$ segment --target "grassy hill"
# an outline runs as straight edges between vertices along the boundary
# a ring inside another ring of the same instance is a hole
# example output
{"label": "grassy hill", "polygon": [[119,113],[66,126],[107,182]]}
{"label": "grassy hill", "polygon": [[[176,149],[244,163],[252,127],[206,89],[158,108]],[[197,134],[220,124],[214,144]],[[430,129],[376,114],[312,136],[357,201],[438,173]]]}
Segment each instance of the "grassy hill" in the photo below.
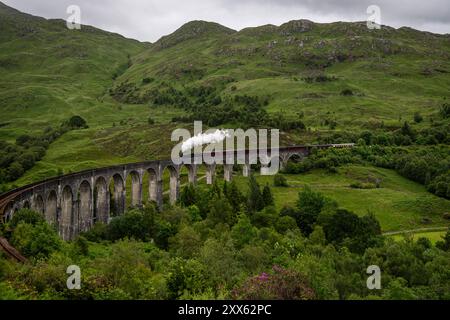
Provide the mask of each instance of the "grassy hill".
{"label": "grassy hill", "polygon": [[0,107],[2,111],[2,123],[0,134],[3,139],[13,140],[20,134],[27,132],[32,133],[41,131],[48,125],[57,125],[71,115],[80,114],[87,118],[90,124],[95,125],[102,122],[101,115],[114,114],[113,105],[102,99],[105,88],[112,84],[114,74],[126,68],[131,61],[130,57],[143,50],[147,45],[134,40],[127,39],[119,35],[110,33],[88,26],[82,26],[82,30],[68,30],[63,20],[47,20],[21,13],[0,3],[0,68],[2,76],[0,80]]}
{"label": "grassy hill", "polygon": [[[267,109],[270,113],[281,112],[294,118],[301,112],[308,127],[325,130],[324,119],[336,120],[336,130],[344,128],[378,128],[381,122],[388,127],[399,127],[404,120],[412,120],[414,113],[419,111],[428,119],[435,115],[443,101],[448,95],[450,64],[450,44],[448,35],[438,35],[406,28],[394,29],[386,26],[379,30],[368,30],[364,23],[342,23],[318,24],[306,20],[290,21],[280,26],[267,26],[245,29],[237,32],[206,22],[191,22],[170,35],[161,39],[149,49],[136,56],[134,65],[116,80],[114,93],[120,101],[161,105],[154,100],[167,93],[169,87],[184,93],[195,87],[213,87],[224,102],[227,97],[242,94],[270,97]],[[197,105],[198,100],[186,93],[187,98]],[[352,94],[342,95],[345,89],[351,90]],[[122,87],[128,83],[127,91]],[[190,30],[200,30],[197,34]]]}
{"label": "grassy hill", "polygon": [[[427,192],[423,186],[404,178],[390,170],[367,166],[350,165],[341,167],[337,174],[330,174],[323,170],[316,170],[306,174],[298,175],[286,175],[289,187],[273,187],[273,177],[258,177],[258,182],[262,185],[269,184],[273,189],[276,207],[281,210],[285,206],[296,207],[297,195],[305,185],[309,185],[315,190],[319,191],[328,197],[338,202],[339,206],[362,216],[370,212],[374,214],[380,222],[383,232],[399,230],[408,230],[426,227],[446,226],[446,223],[441,214],[449,209],[449,201],[435,196]],[[357,189],[350,187],[354,183],[365,179],[369,176],[376,177],[383,181],[380,188],[372,189]],[[247,186],[247,178],[238,177],[238,184],[244,191]],[[427,218],[426,224],[422,221]]]}
{"label": "grassy hill", "polygon": [[[49,126],[56,127],[73,115],[79,115],[88,121],[89,129],[69,131],[50,144],[44,157],[16,181],[7,184],[7,188],[26,184],[63,173],[127,162],[169,157],[171,149],[170,134],[175,127],[191,128],[193,119],[202,119],[214,126],[227,127],[250,126],[270,126],[277,121],[301,121],[306,128],[282,130],[282,145],[324,142],[325,138],[332,142],[349,142],[347,137],[368,130],[375,134],[396,132],[407,120],[415,132],[448,126],[450,121],[439,114],[440,108],[447,100],[450,83],[450,36],[433,34],[406,28],[395,29],[385,26],[380,30],[368,30],[364,23],[337,23],[321,24],[305,20],[290,21],[280,26],[267,25],[236,31],[212,22],[193,21],[154,43],[142,43],[88,26],[82,26],[82,30],[68,30],[63,20],[48,20],[19,12],[0,3],[0,140],[14,144],[22,134],[39,135]],[[422,218],[430,218],[432,226],[442,226],[447,224],[440,216],[450,208],[449,201],[432,195],[422,186],[400,177],[392,170],[351,165],[340,169],[336,175],[316,169],[304,175],[287,175],[291,188],[275,189],[276,205],[293,204],[301,186],[307,183],[338,201],[340,205],[359,214],[374,211],[386,231],[420,227]],[[385,187],[374,190],[354,190],[349,185],[359,171],[364,175],[371,173],[385,177]],[[273,119],[270,124],[258,122],[260,117]],[[437,141],[448,149],[447,137]],[[258,109],[253,113],[246,109],[251,103]],[[414,122],[417,112],[424,120]],[[149,116],[156,122],[149,126]]]}
{"label": "grassy hill", "polygon": [[[270,25],[235,31],[215,23],[200,21],[191,22],[153,44],[141,43],[85,25],[81,30],[68,30],[63,20],[47,20],[21,13],[0,3],[1,30],[0,41],[0,68],[3,76],[0,80],[0,106],[2,113],[0,136],[11,143],[23,133],[39,133],[49,125],[56,126],[72,115],[80,115],[87,120],[90,129],[76,135],[95,145],[96,152],[123,162],[130,156],[137,159],[168,155],[171,147],[157,148],[153,146],[168,143],[171,129],[179,124],[171,123],[173,117],[185,117],[192,112],[181,106],[176,99],[163,100],[175,91],[195,106],[200,106],[203,114],[214,114],[219,107],[227,108],[226,101],[237,95],[265,97],[268,104],[263,108],[271,114],[296,119],[300,116],[309,131],[283,132],[283,144],[317,142],[319,135],[348,130],[377,129],[396,130],[406,121],[412,122],[413,114],[419,111],[426,120],[416,128],[426,127],[436,116],[450,88],[449,35],[438,35],[406,28],[396,29],[385,26],[380,30],[368,30],[364,23],[342,23],[320,24],[305,20],[292,21],[278,27]],[[213,93],[203,98],[220,97],[223,102],[217,106],[210,106],[195,95],[195,91],[206,87]],[[68,149],[79,148],[68,133],[64,141],[64,149],[54,151],[66,154]],[[84,153],[90,154],[90,150],[78,150],[82,167]],[[157,122],[153,127],[147,125],[149,115]],[[167,135],[154,135],[155,128],[166,131]],[[220,126],[234,126],[242,123],[230,122]],[[193,122],[181,123],[184,128]]]}
{"label": "grassy hill", "polygon": [[[132,57],[151,45],[126,38],[88,26],[82,26],[81,30],[68,30],[63,20],[48,20],[19,12],[0,3],[0,71],[2,75],[0,79],[0,109],[2,114],[0,122],[0,139],[14,144],[16,138],[23,134],[40,135],[48,126],[57,127],[71,116],[80,115],[87,120],[90,129],[67,133],[58,140],[47,155],[52,160],[39,162],[33,170],[39,172],[31,178],[34,181],[43,177],[55,175],[59,169],[69,172],[66,161],[72,166],[77,166],[81,168],[101,166],[113,162],[129,161],[127,157],[116,156],[97,147],[94,142],[101,129],[112,126],[115,121],[118,126],[121,121],[130,123],[132,118],[149,112],[143,108],[122,108],[105,94],[108,87],[112,85],[114,77],[123,72],[132,62]],[[53,149],[56,159],[52,155]]]}

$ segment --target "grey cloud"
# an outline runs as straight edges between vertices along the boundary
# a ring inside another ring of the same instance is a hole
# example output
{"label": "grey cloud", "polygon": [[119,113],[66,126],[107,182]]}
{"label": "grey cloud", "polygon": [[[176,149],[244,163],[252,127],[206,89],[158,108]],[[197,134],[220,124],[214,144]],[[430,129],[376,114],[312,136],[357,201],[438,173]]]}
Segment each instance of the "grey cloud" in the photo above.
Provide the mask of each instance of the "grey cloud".
{"label": "grey cloud", "polygon": [[261,25],[270,23],[278,25],[293,19],[308,19],[318,22],[349,21],[364,21],[367,17],[366,10],[369,5],[378,5],[381,10],[382,23],[395,27],[407,26],[422,30],[440,33],[450,33],[450,7],[447,0],[323,0],[99,0],[95,1],[89,0],[2,0],[8,5],[25,12],[48,18],[67,18],[66,9],[71,4],[80,6],[82,13],[82,23],[91,25],[143,41],[155,41],[162,36],[172,32],[186,22],[193,20],[201,20],[214,21],[237,30],[247,27]]}

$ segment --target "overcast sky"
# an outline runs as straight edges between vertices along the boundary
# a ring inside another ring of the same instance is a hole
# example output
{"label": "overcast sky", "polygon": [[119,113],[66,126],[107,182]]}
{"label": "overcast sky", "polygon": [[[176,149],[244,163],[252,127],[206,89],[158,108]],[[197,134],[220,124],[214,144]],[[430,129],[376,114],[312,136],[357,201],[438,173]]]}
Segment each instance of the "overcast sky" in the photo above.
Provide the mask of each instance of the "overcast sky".
{"label": "overcast sky", "polygon": [[296,19],[309,19],[316,22],[351,21],[366,21],[368,16],[366,12],[369,5],[378,5],[381,10],[381,23],[395,27],[407,26],[419,29],[439,33],[450,33],[450,0],[444,0],[0,0],[6,4],[24,12],[48,18],[67,18],[66,8],[70,5],[78,5],[81,9],[81,20],[82,24],[92,25],[105,30],[119,33],[127,37],[145,41],[154,42],[162,36],[171,33],[183,24],[192,20],[200,20],[213,21],[237,30],[247,27],[268,24],[280,25],[285,22]]}

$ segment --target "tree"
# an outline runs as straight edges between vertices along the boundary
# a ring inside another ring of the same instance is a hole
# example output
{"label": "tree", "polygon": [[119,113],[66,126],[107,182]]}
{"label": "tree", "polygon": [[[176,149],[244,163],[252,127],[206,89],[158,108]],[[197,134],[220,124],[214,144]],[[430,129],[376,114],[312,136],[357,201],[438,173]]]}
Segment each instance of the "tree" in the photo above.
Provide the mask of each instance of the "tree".
{"label": "tree", "polygon": [[249,212],[255,212],[259,211],[263,209],[265,205],[262,193],[261,192],[260,187],[255,178],[252,174],[249,179],[249,192],[247,200],[247,208]]}
{"label": "tree", "polygon": [[142,83],[144,84],[148,84],[154,81],[154,78],[148,77],[146,77],[142,79]]}
{"label": "tree", "polygon": [[351,212],[344,209],[338,209],[323,226],[329,242],[341,243],[346,238],[350,238],[354,236],[360,227],[360,223],[359,217],[355,214]]}
{"label": "tree", "polygon": [[444,103],[440,108],[440,113],[441,117],[445,119],[450,117],[450,104],[448,103]]}
{"label": "tree", "polygon": [[292,230],[298,229],[298,227],[296,221],[293,217],[289,216],[279,216],[276,222],[275,229],[281,234],[285,234],[287,231]]}
{"label": "tree", "polygon": [[353,92],[352,90],[347,88],[347,89],[342,90],[341,93],[342,96],[353,96]]}
{"label": "tree", "polygon": [[45,222],[41,221],[33,225],[25,222],[20,222],[15,228],[12,234],[11,240],[11,244],[18,249],[21,253],[27,257],[46,258],[53,252],[59,250],[62,245],[62,241],[54,229]]}
{"label": "tree", "polygon": [[405,136],[409,136],[414,141],[415,133],[411,127],[408,122],[404,122],[404,123],[401,129],[401,134]]}
{"label": "tree", "polygon": [[353,252],[363,253],[366,248],[371,247],[375,247],[377,244],[378,237],[381,233],[381,228],[376,218],[371,214],[368,215],[361,218],[352,212],[344,209],[337,209],[334,213],[321,220],[322,225],[326,235],[327,241],[339,245],[346,246]]}
{"label": "tree", "polygon": [[187,208],[190,221],[193,222],[197,222],[202,220],[202,217],[199,209],[196,205],[192,205]]}
{"label": "tree", "polygon": [[222,191],[218,184],[217,180],[215,180],[213,184],[210,192],[212,197],[216,197],[221,198],[222,196]]}
{"label": "tree", "polygon": [[414,121],[415,123],[419,123],[423,122],[423,118],[421,114],[419,112],[415,112],[414,117]]}
{"label": "tree", "polygon": [[189,292],[196,293],[203,292],[206,288],[205,274],[206,272],[205,267],[198,261],[193,259],[187,260],[181,259],[180,257],[176,257],[170,262],[167,280],[167,288],[169,292],[169,299],[179,299],[186,291]]}
{"label": "tree", "polygon": [[413,300],[417,299],[417,296],[412,289],[407,287],[407,282],[405,279],[401,278],[397,278],[391,281],[386,289],[383,293],[383,297],[390,300]]}
{"label": "tree", "polygon": [[75,115],[70,118],[68,122],[69,127],[74,128],[88,128],[86,120],[81,117],[82,116]]}
{"label": "tree", "polygon": [[11,163],[6,172],[7,180],[9,181],[13,181],[21,177],[24,172],[24,168],[23,167],[19,162],[15,161],[16,162]]}
{"label": "tree", "polygon": [[233,209],[233,213],[236,214],[240,211],[243,204],[245,200],[245,198],[240,191],[235,181],[233,181],[229,184],[225,183],[224,186],[224,194],[226,198],[227,198]]}
{"label": "tree", "polygon": [[22,154],[18,157],[17,161],[21,164],[25,171],[33,167],[35,163],[35,155],[31,152],[26,152]]}
{"label": "tree", "polygon": [[363,131],[360,135],[360,137],[364,140],[366,145],[371,145],[373,140],[373,133],[370,131]]}
{"label": "tree", "polygon": [[225,223],[231,226],[234,222],[234,215],[231,206],[226,198],[219,198],[216,196],[210,200],[209,204],[209,208],[208,219],[215,224],[221,223]]}
{"label": "tree", "polygon": [[194,185],[190,183],[184,187],[181,193],[180,197],[180,201],[183,206],[188,207],[195,204],[197,199],[196,194],[196,190]]}
{"label": "tree", "polygon": [[20,135],[16,140],[16,144],[22,146],[26,144],[27,143],[32,140],[32,137],[28,135],[24,134],[25,135]]}
{"label": "tree", "polygon": [[303,190],[299,193],[298,197],[297,206],[298,212],[296,218],[297,223],[299,227],[305,235],[309,235],[311,233],[319,215],[325,205],[326,201],[325,197],[319,192],[313,191],[309,186],[305,186]]}
{"label": "tree", "polygon": [[21,222],[26,223],[31,225],[35,225],[39,223],[43,223],[45,221],[42,215],[32,210],[28,209],[21,209],[13,215],[13,217],[9,223],[9,227],[13,229]]}
{"label": "tree", "polygon": [[155,213],[153,207],[149,207],[144,210],[140,210],[136,209],[129,211],[124,215],[119,217],[114,218],[108,226],[107,234],[109,239],[113,241],[126,238],[132,238],[144,241],[148,241],[155,237],[158,230],[158,226],[155,220]]}
{"label": "tree", "polygon": [[256,226],[260,228],[265,227],[272,227],[275,223],[279,216],[274,206],[269,206],[258,212],[254,212],[252,215],[252,221],[255,225]]}
{"label": "tree", "polygon": [[246,214],[242,213],[239,217],[237,223],[232,227],[231,231],[231,235],[234,244],[236,248],[240,249],[245,245],[251,243],[252,240],[256,238],[257,234],[257,230],[251,223],[250,219]]}
{"label": "tree", "polygon": [[78,236],[74,243],[75,249],[78,254],[82,256],[87,256],[89,253],[89,247],[88,240],[83,236]]}
{"label": "tree", "polygon": [[198,253],[201,247],[202,243],[200,235],[190,226],[183,226],[176,235],[169,239],[170,247],[176,254],[178,256],[185,258],[191,258]]}
{"label": "tree", "polygon": [[283,175],[279,174],[278,174],[274,176],[274,185],[277,187],[288,187],[287,179]]}
{"label": "tree", "polygon": [[443,240],[436,243],[436,247],[444,251],[450,251],[450,228],[445,235],[445,236],[442,237]]}
{"label": "tree", "polygon": [[231,239],[221,241],[211,238],[206,240],[201,250],[200,251],[199,260],[204,266],[206,270],[202,275],[202,278],[207,280],[212,287],[216,290],[219,286],[230,285],[236,283],[241,273],[241,266],[237,258],[237,253],[234,247]]}
{"label": "tree", "polygon": [[270,186],[267,183],[263,189],[262,196],[264,202],[264,206],[266,207],[275,205],[274,204],[274,200]]}
{"label": "tree", "polygon": [[313,232],[310,234],[309,239],[313,244],[320,245],[325,245],[326,243],[326,238],[325,233],[322,226],[316,225],[314,228]]}

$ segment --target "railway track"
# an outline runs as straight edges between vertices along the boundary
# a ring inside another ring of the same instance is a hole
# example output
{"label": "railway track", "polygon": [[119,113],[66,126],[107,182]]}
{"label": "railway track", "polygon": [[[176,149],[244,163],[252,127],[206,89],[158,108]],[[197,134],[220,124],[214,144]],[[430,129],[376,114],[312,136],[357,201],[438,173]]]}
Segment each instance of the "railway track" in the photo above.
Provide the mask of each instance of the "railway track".
{"label": "railway track", "polygon": [[20,254],[18,250],[11,246],[7,240],[7,239],[0,237],[0,247],[1,251],[5,252],[7,256],[17,261],[18,262],[26,263],[28,261],[25,257]]}

